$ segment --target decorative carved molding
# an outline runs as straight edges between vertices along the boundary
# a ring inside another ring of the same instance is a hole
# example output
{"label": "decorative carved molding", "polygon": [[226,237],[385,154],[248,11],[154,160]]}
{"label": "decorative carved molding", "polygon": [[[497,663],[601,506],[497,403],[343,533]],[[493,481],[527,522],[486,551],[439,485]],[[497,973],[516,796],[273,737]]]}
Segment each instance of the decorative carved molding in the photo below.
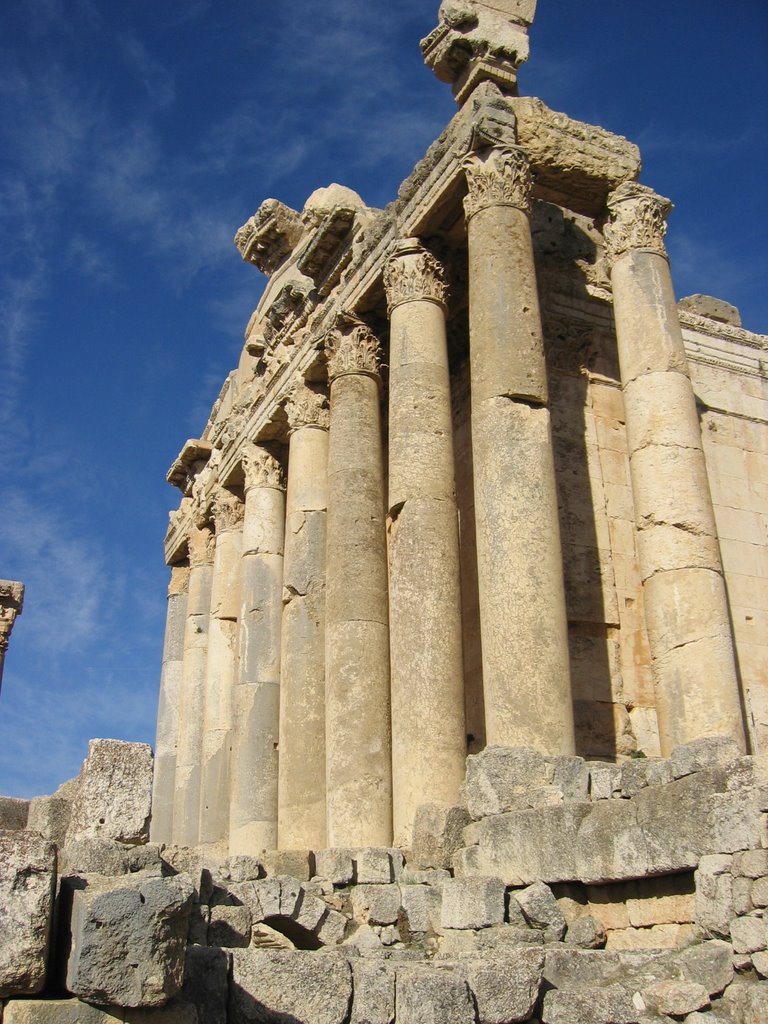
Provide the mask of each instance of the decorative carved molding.
{"label": "decorative carved molding", "polygon": [[214,493],[212,503],[212,514],[217,533],[221,533],[234,530],[242,526],[244,511],[244,503],[242,499],[224,487],[217,487]]}
{"label": "decorative carved molding", "polygon": [[673,208],[671,201],[647,187],[634,182],[629,182],[622,185],[609,195],[607,202],[610,218],[604,229],[608,259],[611,265],[626,252],[634,250],[649,251],[668,259],[664,241],[667,229],[665,219]]}
{"label": "decorative carved molding", "polygon": [[764,351],[768,351],[768,336],[755,333],[741,327],[708,318],[683,309],[678,308],[678,316],[682,326],[690,330],[716,338],[726,339],[747,347]]}
{"label": "decorative carved molding", "polygon": [[322,392],[314,390],[308,386],[302,381],[298,381],[291,390],[285,403],[285,407],[291,432],[309,426],[322,428],[327,430],[329,425],[328,397]]}
{"label": "decorative carved molding", "polygon": [[191,568],[212,564],[215,552],[215,535],[210,525],[203,526],[191,526],[188,537],[188,545],[189,559]]}
{"label": "decorative carved molding", "polygon": [[445,308],[447,304],[448,291],[444,267],[430,251],[423,246],[418,238],[406,238],[396,242],[384,270],[384,284],[387,297],[389,316],[397,306],[407,302],[427,300],[435,302]]}
{"label": "decorative carved molding", "polygon": [[331,382],[341,376],[349,374],[362,374],[380,380],[381,351],[379,340],[367,324],[352,314],[344,314],[339,317],[336,328],[326,336],[325,351],[328,362],[328,377]]}
{"label": "decorative carved molding", "polygon": [[316,303],[316,298],[311,281],[292,281],[283,287],[263,314],[263,333],[266,347],[272,351],[281,342],[288,344],[294,341],[293,334],[305,324]]}
{"label": "decorative carved molding", "polygon": [[244,261],[252,263],[263,273],[268,276],[274,273],[291,253],[301,240],[304,230],[300,215],[295,211],[274,199],[268,199],[260,206],[258,211],[237,231],[234,241]]}
{"label": "decorative carved molding", "polygon": [[285,482],[283,470],[279,460],[267,449],[252,442],[247,442],[241,450],[241,462],[245,478],[245,491],[257,487],[285,490]]}
{"label": "decorative carved molding", "polygon": [[483,210],[498,206],[510,206],[521,210],[530,216],[532,181],[530,161],[522,149],[515,147],[494,147],[471,153],[463,159],[462,166],[466,174],[469,191],[464,201],[465,212],[467,220]]}

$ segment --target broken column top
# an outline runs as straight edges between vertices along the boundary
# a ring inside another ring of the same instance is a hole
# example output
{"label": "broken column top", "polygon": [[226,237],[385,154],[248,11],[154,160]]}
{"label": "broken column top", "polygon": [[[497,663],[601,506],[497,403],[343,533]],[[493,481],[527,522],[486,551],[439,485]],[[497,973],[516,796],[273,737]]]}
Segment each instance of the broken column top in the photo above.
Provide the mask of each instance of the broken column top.
{"label": "broken column top", "polygon": [[492,81],[507,94],[517,95],[517,69],[527,60],[529,53],[528,30],[534,19],[537,0],[443,0],[440,7],[438,27],[420,43],[426,63],[440,80],[451,84],[457,102],[462,105],[481,81]]}
{"label": "broken column top", "polygon": [[22,613],[25,588],[21,582],[6,580],[0,580],[0,635],[5,641],[6,645],[14,624],[16,617]]}

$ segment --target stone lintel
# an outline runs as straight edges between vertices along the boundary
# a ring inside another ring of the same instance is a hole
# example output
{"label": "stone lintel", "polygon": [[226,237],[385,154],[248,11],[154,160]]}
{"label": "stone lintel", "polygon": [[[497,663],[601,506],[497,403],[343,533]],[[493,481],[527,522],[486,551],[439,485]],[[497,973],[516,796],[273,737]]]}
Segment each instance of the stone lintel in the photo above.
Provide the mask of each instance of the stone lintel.
{"label": "stone lintel", "polygon": [[700,294],[695,294],[681,298],[678,302],[678,310],[692,313],[711,320],[741,328],[741,317],[738,308],[723,300],[712,296]]}
{"label": "stone lintel", "polygon": [[209,442],[199,439],[187,439],[179,455],[168,471],[166,478],[171,485],[177,487],[186,495],[189,491],[195,476],[210,458],[213,448]]}

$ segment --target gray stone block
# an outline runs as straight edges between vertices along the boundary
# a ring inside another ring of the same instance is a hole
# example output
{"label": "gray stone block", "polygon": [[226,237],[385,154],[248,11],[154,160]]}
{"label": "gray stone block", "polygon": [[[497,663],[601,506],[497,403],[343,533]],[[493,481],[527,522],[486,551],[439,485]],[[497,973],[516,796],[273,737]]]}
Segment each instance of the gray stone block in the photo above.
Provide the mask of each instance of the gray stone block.
{"label": "gray stone block", "polygon": [[163,872],[163,864],[160,848],[157,844],[148,844],[140,846],[127,845],[108,839],[81,836],[67,841],[60,854],[59,873],[62,877],[95,874],[109,877],[140,872],[146,874],[150,873],[160,876]]}
{"label": "gray stone block", "polygon": [[695,982],[680,980],[664,980],[647,987],[641,993],[647,1007],[662,1015],[681,1017],[709,1007],[710,1003],[709,994],[706,988]]}
{"label": "gray stone block", "polygon": [[98,837],[131,844],[140,844],[148,841],[151,804],[152,768],[153,762],[151,748],[146,744],[100,739],[90,740],[88,756],[82,766],[78,791],[73,803],[68,837]]}
{"label": "gray stone block", "polygon": [[0,999],[15,995],[34,995],[41,991],[45,981],[56,879],[56,851],[52,844],[32,831],[0,831]]}
{"label": "gray stone block", "polygon": [[475,877],[450,879],[443,885],[442,900],[441,923],[442,928],[461,929],[477,929],[504,922],[505,908],[505,884],[499,877]]}
{"label": "gray stone block", "polygon": [[401,904],[408,927],[413,932],[422,932],[435,931],[440,925],[441,916],[442,898],[441,890],[425,885],[403,885],[401,887]]}
{"label": "gray stone block", "polygon": [[11,797],[0,797],[0,830],[17,831],[25,829],[27,825],[30,806],[30,801]]}
{"label": "gray stone block", "polygon": [[387,925],[397,923],[401,902],[399,884],[362,884],[354,887],[351,891],[351,902],[354,919],[361,923],[369,923],[373,925]]}
{"label": "gray stone block", "polygon": [[703,857],[694,877],[696,886],[695,909],[696,923],[710,935],[728,937],[730,933],[730,923],[734,915],[733,878],[729,872],[719,870],[718,857]]}
{"label": "gray stone block", "polygon": [[356,958],[351,964],[353,979],[353,997],[350,1024],[395,1024],[395,968],[389,962],[373,962]]}
{"label": "gray stone block", "polygon": [[594,804],[580,826],[576,842],[576,878],[587,883],[597,883],[644,877],[648,873],[650,865],[645,832],[639,823],[636,809],[632,801],[616,800],[606,800]]}
{"label": "gray stone block", "polygon": [[434,803],[420,805],[416,810],[412,840],[411,865],[424,869],[445,869],[451,866],[453,854],[463,846],[463,829],[471,820],[468,810],[462,806],[452,806]]}
{"label": "gray stone block", "polygon": [[743,1024],[764,1024],[768,1019],[768,983],[763,982],[753,986],[745,995],[742,1007],[743,1017]]}
{"label": "gray stone block", "polygon": [[211,907],[208,928],[208,946],[212,947],[233,948],[247,948],[250,943],[252,931],[252,919],[250,910],[247,906],[241,905],[228,906],[224,905]]}
{"label": "gray stone block", "polygon": [[465,791],[469,813],[474,820],[502,813],[515,806],[517,797],[535,787],[548,784],[552,781],[554,770],[542,754],[527,748],[513,748],[488,746],[480,754],[468,756]]}
{"label": "gray stone block", "polygon": [[709,851],[715,853],[731,853],[759,848],[761,844],[761,815],[755,790],[742,790],[737,792],[715,793],[709,799],[709,815],[706,821],[709,831]]}
{"label": "gray stone block", "polygon": [[638,1024],[643,1008],[642,1004],[638,1005],[637,996],[629,989],[619,984],[615,984],[602,988],[591,988],[548,991],[544,997],[542,1011],[542,1024],[610,1024]]}
{"label": "gray stone block", "polygon": [[762,917],[748,916],[734,919],[731,923],[731,941],[735,952],[749,954],[758,951],[764,951],[768,945],[768,926]]}
{"label": "gray stone block", "polygon": [[570,945],[586,949],[600,949],[605,946],[607,937],[603,925],[591,915],[583,915],[568,925],[565,942]]}
{"label": "gray stone block", "polygon": [[511,892],[511,898],[515,900],[520,907],[528,924],[532,927],[543,929],[551,940],[557,941],[562,938],[566,930],[566,921],[558,903],[549,887],[544,882],[537,882],[527,888]]}
{"label": "gray stone block", "polygon": [[583,757],[560,756],[545,758],[552,767],[553,771],[552,785],[561,791],[564,799],[568,801],[582,802],[587,800],[589,795],[589,771]]}
{"label": "gray stone block", "polygon": [[541,986],[544,957],[543,950],[532,948],[490,952],[480,959],[468,961],[460,965],[473,996],[477,1007],[477,1024],[514,1024],[528,1019],[534,1010]]}
{"label": "gray stone block", "polygon": [[71,815],[71,801],[55,796],[34,797],[29,804],[28,827],[33,831],[39,832],[45,838],[57,844],[58,847],[63,847]]}
{"label": "gray stone block", "polygon": [[733,859],[733,874],[736,876],[744,876],[753,879],[755,879],[768,874],[768,849],[753,849],[735,855]]}
{"label": "gray stone block", "polygon": [[352,974],[349,962],[343,955],[305,951],[251,950],[233,950],[232,955],[232,975],[227,1019],[243,1024],[258,1024],[299,1021],[303,1024],[345,1024],[352,997]]}
{"label": "gray stone block", "polygon": [[309,850],[280,850],[276,851],[266,851],[261,854],[260,859],[267,876],[289,876],[303,882],[309,881],[316,871],[315,858],[314,853]]}
{"label": "gray stone block", "polygon": [[357,884],[387,884],[395,881],[402,870],[402,856],[400,852],[384,848],[361,848],[351,851],[355,866],[355,874],[354,879]]}
{"label": "gray stone block", "polygon": [[675,748],[669,759],[674,779],[680,778],[705,769],[726,767],[730,765],[741,757],[741,751],[735,741],[728,737],[711,736],[701,738]]}
{"label": "gray stone block", "polygon": [[349,849],[336,848],[315,852],[316,873],[320,877],[328,879],[336,886],[344,886],[349,885],[353,882],[355,868],[352,853]]}
{"label": "gray stone block", "polygon": [[396,985],[396,1024],[475,1024],[474,1006],[467,983],[462,977],[450,971],[411,967],[398,969]]}
{"label": "gray stone block", "polygon": [[591,800],[596,801],[611,799],[614,792],[619,792],[621,785],[621,771],[620,766],[601,762],[587,762],[589,773],[589,793]]}

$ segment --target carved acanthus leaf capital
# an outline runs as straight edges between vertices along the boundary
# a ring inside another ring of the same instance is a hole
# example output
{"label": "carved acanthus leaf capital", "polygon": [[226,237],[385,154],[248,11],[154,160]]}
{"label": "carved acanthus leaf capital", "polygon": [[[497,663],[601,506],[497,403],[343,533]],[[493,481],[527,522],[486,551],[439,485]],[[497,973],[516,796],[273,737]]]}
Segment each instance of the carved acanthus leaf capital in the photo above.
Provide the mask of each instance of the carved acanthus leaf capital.
{"label": "carved acanthus leaf capital", "polygon": [[667,253],[664,241],[667,229],[666,218],[673,208],[671,201],[645,186],[630,181],[618,187],[608,198],[607,205],[611,217],[604,230],[608,259],[611,265],[626,252],[634,250],[650,251],[667,259]]}
{"label": "carved acanthus leaf capital", "polygon": [[188,538],[188,548],[189,558],[191,569],[213,563],[215,550],[215,535],[210,525],[203,526],[191,526]]}
{"label": "carved acanthus leaf capital", "polygon": [[257,487],[285,490],[285,482],[283,469],[279,460],[267,449],[252,442],[248,442],[241,450],[241,461],[245,479],[245,491]]}
{"label": "carved acanthus leaf capital", "polygon": [[448,294],[448,290],[444,268],[431,251],[425,248],[418,238],[407,238],[396,242],[384,271],[384,283],[390,315],[397,306],[410,301],[430,300],[446,308]]}
{"label": "carved acanthus leaf capital", "polygon": [[217,533],[220,533],[237,529],[242,525],[244,513],[244,503],[242,499],[224,487],[217,487],[213,495],[212,508],[212,514]]}
{"label": "carved acanthus leaf capital", "polygon": [[347,374],[362,374],[380,379],[381,348],[378,338],[364,321],[350,314],[345,314],[339,321],[336,328],[327,335],[325,343],[325,351],[328,362],[328,376],[330,381]]}
{"label": "carved acanthus leaf capital", "polygon": [[291,430],[295,431],[307,426],[318,427],[327,430],[329,425],[329,412],[327,395],[310,387],[302,380],[297,382],[290,392],[285,405],[286,412]]}
{"label": "carved acanthus leaf capital", "polygon": [[464,201],[465,213],[468,220],[477,213],[489,208],[499,206],[511,206],[530,215],[532,182],[530,162],[523,150],[516,147],[494,147],[471,153],[464,158],[462,165],[466,175],[469,191]]}

